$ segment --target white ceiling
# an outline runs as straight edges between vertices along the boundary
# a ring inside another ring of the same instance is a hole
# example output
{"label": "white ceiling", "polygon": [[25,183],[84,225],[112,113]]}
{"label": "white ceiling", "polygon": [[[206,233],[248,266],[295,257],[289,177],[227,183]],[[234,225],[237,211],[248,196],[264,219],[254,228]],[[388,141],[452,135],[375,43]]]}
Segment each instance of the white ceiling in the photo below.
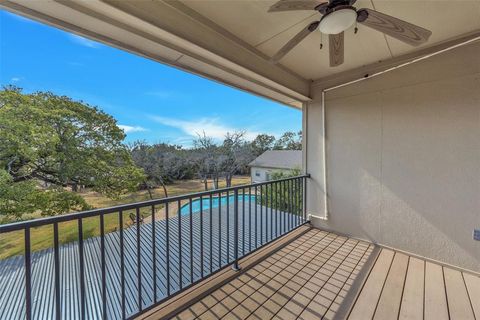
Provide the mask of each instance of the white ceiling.
{"label": "white ceiling", "polygon": [[[359,0],[354,4],[358,8],[370,8],[399,18],[431,30],[433,33],[428,42],[420,47],[413,47],[369,28],[359,25],[359,32],[355,35],[352,28],[345,32],[345,63],[337,67],[330,67],[328,57],[328,38],[323,36],[323,49],[319,50],[321,39],[321,32],[315,32],[308,37],[281,60],[281,64],[306,79],[314,80],[337,73],[392,58],[443,42],[464,34],[480,29],[480,0],[463,1],[459,0],[440,1],[388,0]],[[183,3],[270,57],[298,32],[310,22],[318,20],[319,15],[312,11],[298,11],[267,13],[268,9],[276,0],[250,1],[228,0],[184,0]]]}

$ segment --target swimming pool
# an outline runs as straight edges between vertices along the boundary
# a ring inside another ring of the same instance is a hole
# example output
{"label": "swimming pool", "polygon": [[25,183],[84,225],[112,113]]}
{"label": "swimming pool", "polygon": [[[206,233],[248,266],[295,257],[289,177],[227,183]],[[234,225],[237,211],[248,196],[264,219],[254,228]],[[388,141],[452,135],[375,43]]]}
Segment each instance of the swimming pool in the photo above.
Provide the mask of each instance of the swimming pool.
{"label": "swimming pool", "polygon": [[[234,203],[235,195],[228,196],[230,197],[224,196],[220,197],[212,197],[212,208],[218,208],[220,203],[222,207],[227,206],[227,198],[230,205]],[[238,196],[239,203],[245,200],[245,204],[246,203],[251,201],[254,202],[256,197],[255,195],[246,195],[245,196],[241,195]],[[192,213],[198,213],[200,210],[200,199],[196,199],[192,201]],[[180,211],[182,216],[188,215],[190,212],[190,202],[181,207]],[[210,200],[208,197],[202,199],[202,210],[208,210],[210,207]]]}

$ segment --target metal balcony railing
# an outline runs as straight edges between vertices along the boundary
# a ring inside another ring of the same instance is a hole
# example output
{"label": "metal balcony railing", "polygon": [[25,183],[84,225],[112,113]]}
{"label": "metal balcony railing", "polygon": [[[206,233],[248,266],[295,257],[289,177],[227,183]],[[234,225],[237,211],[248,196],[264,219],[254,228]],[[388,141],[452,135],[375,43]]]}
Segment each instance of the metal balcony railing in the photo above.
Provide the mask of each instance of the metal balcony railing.
{"label": "metal balcony railing", "polygon": [[[0,236],[12,232],[23,232],[24,253],[0,261],[0,319],[36,319],[40,318],[57,319],[105,319],[132,318],[172,297],[211,275],[229,266],[238,269],[238,260],[287,233],[308,222],[305,205],[307,175],[179,196],[3,225],[0,225]],[[53,232],[53,243],[51,248],[40,250],[32,250],[32,234],[37,228],[50,228]],[[76,223],[79,238],[59,243],[59,227],[63,223]],[[98,219],[99,235],[85,235],[84,225],[85,219]],[[113,218],[119,227],[110,233],[104,225],[107,218],[110,223]],[[147,210],[152,216],[141,221]]]}

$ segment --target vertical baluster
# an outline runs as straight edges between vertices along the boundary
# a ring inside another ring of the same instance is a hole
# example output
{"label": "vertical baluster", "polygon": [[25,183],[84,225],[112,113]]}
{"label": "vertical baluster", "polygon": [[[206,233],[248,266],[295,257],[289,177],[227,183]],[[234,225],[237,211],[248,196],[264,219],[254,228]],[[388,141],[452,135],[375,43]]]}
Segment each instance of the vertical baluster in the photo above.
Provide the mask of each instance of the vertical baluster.
{"label": "vertical baluster", "polygon": [[300,223],[300,195],[299,190],[300,192],[299,184],[299,180],[297,177],[296,182],[296,206],[297,208],[296,213],[297,227]]}
{"label": "vertical baluster", "polygon": [[126,319],[126,306],[125,285],[125,267],[124,246],[124,240],[123,219],[123,211],[119,211],[119,220],[120,236],[119,234],[120,240],[120,270],[121,292],[121,301],[122,315],[122,319]]}
{"label": "vertical baluster", "polygon": [[291,215],[290,204],[291,206],[290,199],[290,189],[289,180],[287,180],[286,182],[285,180],[286,204],[286,210],[287,214],[286,219],[286,228],[288,232],[290,229],[290,219]]}
{"label": "vertical baluster", "polygon": [[279,230],[280,230],[279,234],[282,235],[283,235],[284,231],[283,230],[283,216],[284,212],[283,207],[283,192],[282,194],[283,188],[283,183],[281,180],[278,184],[278,192],[277,196],[278,196],[279,203],[278,207],[280,211],[279,216]]}
{"label": "vertical baluster", "polygon": [[295,226],[295,208],[294,191],[294,179],[292,179],[290,180],[291,186],[291,196],[292,214],[292,230]]}
{"label": "vertical baluster", "polygon": [[230,263],[230,209],[229,192],[227,189],[226,196],[226,219],[227,224],[226,229],[226,235],[227,249],[226,247],[227,253],[227,264]]}
{"label": "vertical baluster", "polygon": [[204,249],[203,232],[203,196],[200,196],[200,266],[201,278],[205,277],[204,276],[204,260],[203,253]]}
{"label": "vertical baluster", "polygon": [[285,213],[284,206],[284,195],[283,190],[284,192],[283,185],[283,181],[279,182],[279,200],[280,218],[280,225],[279,223],[280,230],[280,234],[283,235],[284,233],[284,211]]}
{"label": "vertical baluster", "polygon": [[270,240],[273,240],[274,230],[275,226],[274,219],[275,219],[274,212],[275,203],[274,202],[274,183],[273,181],[270,185],[270,224],[269,222],[270,230]]}
{"label": "vertical baluster", "polygon": [[303,214],[304,222],[307,221],[307,179],[305,176],[303,179],[303,187],[302,191],[303,199]]}
{"label": "vertical baluster", "polygon": [[105,251],[105,236],[104,219],[104,215],[102,212],[100,215],[100,223],[101,257],[101,268],[102,290],[102,315],[103,319],[107,319],[107,315],[106,300],[107,294],[106,289],[107,291],[106,280],[106,272]]}
{"label": "vertical baluster", "polygon": [[54,239],[54,268],[55,290],[55,317],[56,319],[60,319],[61,315],[60,294],[60,266],[59,247],[58,228],[58,224],[56,221],[53,225]]}
{"label": "vertical baluster", "polygon": [[282,202],[282,183],[281,181],[277,183],[277,191],[276,196],[277,194],[277,209],[279,212],[277,217],[278,221],[278,225],[279,235],[280,237],[283,233],[282,226],[283,217]]}
{"label": "vertical baluster", "polygon": [[296,219],[297,215],[296,208],[296,186],[295,179],[292,179],[292,195],[293,201],[292,199],[293,211],[294,215],[293,216],[293,224],[292,228],[295,228],[296,226]]}
{"label": "vertical baluster", "polygon": [[242,255],[245,255],[245,216],[245,188],[242,188]]}
{"label": "vertical baluster", "polygon": [[272,224],[273,218],[273,210],[272,212],[273,204],[273,188],[272,190],[273,183],[269,182],[266,187],[267,187],[267,195],[266,195],[268,203],[267,220],[268,221],[267,226],[268,227],[267,232],[267,237],[268,241],[267,242],[271,240],[272,238],[273,222]]}
{"label": "vertical baluster", "polygon": [[252,209],[252,200],[251,187],[249,187],[248,195],[249,211],[249,252],[251,252],[252,248]]}
{"label": "vertical baluster", "polygon": [[170,225],[169,212],[169,204],[168,200],[165,204],[165,212],[166,222],[165,220],[166,228],[166,283],[167,297],[170,296],[170,232],[169,227],[170,229],[169,223]]}
{"label": "vertical baluster", "polygon": [[183,287],[183,274],[182,255],[182,251],[183,253],[182,246],[182,230],[181,226],[182,218],[181,207],[181,203],[179,199],[177,203],[178,209],[177,213],[178,235],[178,251],[179,271],[179,286],[181,290]]}
{"label": "vertical baluster", "polygon": [[271,183],[270,186],[270,224],[270,240],[274,239],[273,238],[273,231],[275,226],[274,219],[274,183]]}
{"label": "vertical baluster", "polygon": [[151,226],[152,224],[152,255],[153,263],[152,267],[153,271],[152,273],[153,281],[153,302],[156,303],[157,301],[157,290],[156,261],[156,233],[155,212],[155,205],[152,205],[151,207],[152,221]]}
{"label": "vertical baluster", "polygon": [[294,213],[294,217],[293,215],[294,221],[294,227],[296,227],[297,223],[297,198],[296,191],[297,193],[296,183],[296,179],[293,179],[292,181],[293,185],[292,189],[293,193],[293,202],[294,210],[293,208]]}
{"label": "vertical baluster", "polygon": [[277,237],[278,233],[278,205],[277,184],[275,181],[272,186],[273,192],[272,190],[273,196],[274,214],[274,229],[273,233],[274,239]]}
{"label": "vertical baluster", "polygon": [[192,199],[190,196],[189,201],[189,222],[190,226],[189,231],[189,240],[190,248],[189,246],[190,264],[190,283],[193,283],[194,274],[193,265],[193,212],[192,203]]}
{"label": "vertical baluster", "polygon": [[283,189],[282,193],[283,201],[283,209],[284,213],[283,222],[283,229],[285,233],[287,232],[288,216],[288,199],[287,195],[288,193],[288,189],[286,184],[286,180],[281,183],[283,184],[282,189]]}
{"label": "vertical baluster", "polygon": [[[238,189],[234,189],[234,222],[233,220],[234,226],[234,260],[233,267],[232,265],[233,270],[238,271],[240,270],[238,263],[238,240],[239,236],[238,209],[238,197],[239,197],[238,193]],[[227,198],[228,196],[228,191],[227,193]]]}
{"label": "vertical baluster", "polygon": [[301,178],[297,178],[297,185],[298,191],[297,189],[298,198],[297,203],[298,201],[298,224],[300,225],[302,222],[302,211],[303,213],[302,204],[302,196],[301,189],[302,185],[301,182]]}
{"label": "vertical baluster", "polygon": [[275,199],[275,238],[277,238],[278,237],[279,225],[278,204],[279,206],[278,199],[278,182],[276,182],[275,185],[275,193],[274,191]]}
{"label": "vertical baluster", "polygon": [[277,202],[277,193],[276,195],[277,189],[277,184],[275,181],[272,185],[272,193],[273,197],[272,201],[273,217],[273,224],[274,224],[273,228],[273,232],[272,239],[275,239],[277,234],[277,226],[278,222],[277,209],[278,211]]}
{"label": "vertical baluster", "polygon": [[281,182],[278,182],[277,185],[277,210],[279,211],[277,219],[278,219],[278,225],[279,235],[281,235],[283,234],[282,227],[282,204],[281,185],[282,187]]}
{"label": "vertical baluster", "polygon": [[24,231],[25,251],[25,281],[26,303],[26,319],[28,320],[32,319],[32,299],[31,301],[32,294],[31,289],[32,291],[31,284],[31,249],[30,232],[30,228],[26,227]]}
{"label": "vertical baluster", "polygon": [[270,229],[270,236],[269,240],[272,240],[273,236],[273,183],[269,183],[267,186],[270,190],[270,223],[269,221],[268,226]]}
{"label": "vertical baluster", "polygon": [[272,185],[272,239],[275,239],[277,232],[277,183],[273,182]]}
{"label": "vertical baluster", "polygon": [[136,206],[136,234],[137,262],[137,274],[138,292],[137,301],[139,312],[141,312],[143,308],[142,303],[142,289],[141,266],[142,268],[141,259],[141,235],[140,214],[140,208]]}
{"label": "vertical baluster", "polygon": [[271,187],[271,203],[272,201],[271,208],[272,225],[271,232],[271,238],[272,240],[275,239],[276,229],[277,218],[276,213],[276,193],[275,195],[276,189],[275,190],[276,183],[274,182],[272,182]]}
{"label": "vertical baluster", "polygon": [[298,224],[300,225],[302,222],[303,217],[302,211],[303,213],[302,204],[302,185],[301,181],[302,182],[301,178],[299,178],[297,179],[298,191]]}
{"label": "vertical baluster", "polygon": [[254,187],[255,197],[255,206],[254,210],[255,220],[255,235],[254,233],[255,239],[255,248],[259,247],[258,246],[258,214],[257,216],[258,210],[258,187],[256,186]]}
{"label": "vertical baluster", "polygon": [[80,289],[80,315],[82,320],[85,319],[85,273],[84,254],[84,250],[83,227],[83,222],[82,218],[78,218],[78,233],[79,257]]}
{"label": "vertical baluster", "polygon": [[293,211],[292,220],[292,230],[295,226],[295,219],[296,215],[295,202],[295,180],[293,179],[291,180],[292,188],[292,213]]}
{"label": "vertical baluster", "polygon": [[209,248],[210,252],[209,259],[210,269],[210,273],[214,272],[213,271],[213,242],[212,230],[213,228],[213,205],[212,196],[213,196],[210,192],[209,199],[209,230],[210,228],[209,235]]}
{"label": "vertical baluster", "polygon": [[289,208],[289,232],[292,228],[293,222],[293,206],[292,199],[293,201],[292,192],[292,185],[291,180],[288,180],[288,186]]}
{"label": "vertical baluster", "polygon": [[278,215],[279,222],[278,227],[279,225],[279,235],[281,236],[283,233],[283,228],[282,224],[283,220],[283,207],[282,200],[283,202],[282,186],[282,182],[280,181],[277,186],[278,190],[277,195],[278,199],[278,203],[279,217]]}
{"label": "vertical baluster", "polygon": [[283,217],[283,231],[286,232],[287,232],[288,228],[288,189],[287,182],[285,181],[283,181],[283,191],[282,195],[283,199],[283,211],[285,211],[285,213]]}
{"label": "vertical baluster", "polygon": [[269,236],[268,229],[269,225],[268,216],[269,210],[268,203],[269,205],[268,199],[269,201],[268,192],[269,183],[265,184],[265,242],[268,242],[268,234]]}
{"label": "vertical baluster", "polygon": [[295,213],[294,217],[295,221],[294,222],[295,228],[298,224],[298,198],[297,179],[295,179],[293,180],[294,186],[294,190],[293,188],[294,194],[294,211]]}
{"label": "vertical baluster", "polygon": [[222,233],[221,229],[222,229],[221,209],[221,193],[219,193],[218,196],[217,201],[218,199],[218,221],[219,225],[218,232],[218,268],[220,269],[222,265]]}
{"label": "vertical baluster", "polygon": [[264,244],[263,243],[263,185],[260,185],[260,245]]}

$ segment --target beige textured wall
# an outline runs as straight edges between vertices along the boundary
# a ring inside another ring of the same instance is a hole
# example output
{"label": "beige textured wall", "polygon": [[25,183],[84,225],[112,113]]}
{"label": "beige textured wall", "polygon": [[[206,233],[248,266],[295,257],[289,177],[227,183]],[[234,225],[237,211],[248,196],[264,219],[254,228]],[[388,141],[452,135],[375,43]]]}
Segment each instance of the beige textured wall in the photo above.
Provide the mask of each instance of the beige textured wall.
{"label": "beige textured wall", "polygon": [[[329,220],[312,219],[316,225],[480,272],[480,242],[472,239],[473,228],[480,228],[480,43],[477,42],[365,81],[331,91],[326,94],[327,163]],[[324,215],[321,87],[314,89],[315,100],[307,106],[307,171],[313,176],[309,188],[308,212],[317,215]]]}

